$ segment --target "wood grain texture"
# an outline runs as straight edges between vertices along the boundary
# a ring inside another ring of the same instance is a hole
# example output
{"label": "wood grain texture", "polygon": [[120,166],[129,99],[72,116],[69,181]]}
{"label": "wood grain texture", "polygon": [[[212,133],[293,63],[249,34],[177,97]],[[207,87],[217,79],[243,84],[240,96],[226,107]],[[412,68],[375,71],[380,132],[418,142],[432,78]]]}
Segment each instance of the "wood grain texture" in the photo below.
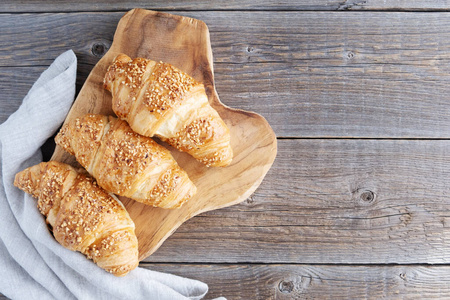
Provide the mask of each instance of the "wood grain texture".
{"label": "wood grain texture", "polygon": [[375,264],[396,263],[400,264],[419,263],[448,264],[450,260],[450,201],[448,196],[450,192],[450,140],[330,140],[312,139],[308,140],[280,140],[278,144],[278,154],[274,164],[259,188],[248,200],[238,205],[202,214],[183,224],[159,250],[146,260],[153,262],[254,263],[316,263]]}
{"label": "wood grain texture", "polygon": [[[446,13],[363,13],[307,12],[301,13],[275,12],[182,12],[189,16],[204,20],[210,29],[217,89],[222,100],[226,105],[259,113],[267,119],[279,137],[341,137],[448,138],[450,130],[450,110],[447,104],[450,100],[450,15]],[[62,14],[0,15],[1,24],[9,24],[0,33],[0,66],[19,66],[48,65],[59,53],[73,47],[79,59],[79,82],[83,82],[87,75],[99,58],[93,55],[94,44],[109,49],[115,26],[122,13],[77,13]]]}
{"label": "wood grain texture", "polygon": [[[103,86],[103,81],[107,68],[118,54],[123,53],[131,57],[142,57],[170,63],[193,77],[204,85],[209,103],[220,115],[230,130],[233,161],[229,166],[222,168],[208,168],[188,154],[169,148],[177,162],[187,173],[197,188],[197,193],[180,208],[171,210],[152,207],[124,197],[120,197],[136,226],[136,234],[139,244],[139,256],[140,260],[151,254],[185,221],[202,212],[236,204],[244,200],[257,188],[273,162],[277,153],[276,138],[266,119],[252,112],[241,111],[224,106],[221,102],[215,90],[212,56],[208,28],[203,22],[195,19],[163,13],[139,9],[135,9],[123,16],[118,24],[113,43],[104,57],[96,64],[83,86],[66,118],[65,123],[89,113],[113,115],[111,99],[111,95]],[[78,165],[74,157],[57,146],[51,159],[74,165]]]}
{"label": "wood grain texture", "polygon": [[334,266],[330,265],[320,266],[296,265],[202,265],[188,264],[172,265],[161,264],[155,265],[151,264],[143,266],[153,270],[185,276],[206,282],[209,286],[209,292],[204,299],[211,299],[222,296],[228,299],[278,299],[282,300],[293,299],[448,299],[450,295],[450,267],[430,266]]}
{"label": "wood grain texture", "polygon": [[[170,11],[203,20],[209,26],[214,57],[216,87],[223,103],[232,107],[259,112],[268,120],[279,137],[321,137],[325,139],[279,140],[278,158],[257,192],[239,205],[202,214],[182,225],[148,261],[160,263],[140,263],[143,267],[202,280],[209,284],[210,292],[205,299],[224,296],[230,299],[360,299],[401,298],[416,299],[449,299],[449,187],[449,140],[354,140],[326,139],[335,137],[394,138],[449,138],[450,126],[449,113],[450,35],[449,1],[414,0],[282,1],[116,1],[19,1],[5,0],[0,3],[0,12],[11,12],[16,14],[0,14],[0,124],[20,105],[21,100],[41,72],[63,51],[73,48],[79,60],[77,81],[78,91],[93,67],[110,46],[117,23],[125,11],[137,7]],[[402,266],[298,265],[293,263],[348,264],[425,263],[448,264],[440,266]],[[441,11],[437,13],[393,13],[383,11]],[[26,14],[22,12],[42,12],[46,14]],[[318,9],[323,12],[298,12]]]}
{"label": "wood grain texture", "polygon": [[45,65],[40,67],[0,67],[0,89],[1,93],[0,106],[0,124],[4,122],[12,113],[16,111],[22,102],[23,99],[32,85],[38,78],[41,73],[46,69]]}
{"label": "wood grain texture", "polygon": [[67,0],[58,1],[57,5],[51,1],[21,0],[19,5],[17,1],[11,0],[4,0],[0,5],[0,12],[59,12],[82,11],[116,11],[121,10],[125,11],[135,8],[141,8],[159,10],[213,10],[217,11],[226,10],[254,10],[258,11],[265,10],[307,10],[305,11],[320,10],[330,11],[339,10],[373,10],[426,11],[433,10],[446,11],[450,10],[450,2],[446,0],[432,1],[434,0],[392,0],[388,1],[382,0],[317,0],[313,1],[305,0],[290,0],[274,2],[266,0],[252,1],[248,0],[242,1],[188,1],[164,1],[158,0],[149,2],[144,0],[124,1],[99,0],[95,1],[81,0],[76,2]]}
{"label": "wood grain texture", "polygon": [[[208,283],[209,289],[208,293],[204,299],[209,300],[222,296],[232,300],[263,299],[278,299],[282,300],[295,299],[434,299],[446,299],[450,297],[450,267],[446,266],[349,266],[327,265],[320,266],[302,265],[254,265],[250,264],[238,265],[156,264],[145,264],[139,266],[144,268],[199,280]],[[0,294],[0,299],[10,299]]]}

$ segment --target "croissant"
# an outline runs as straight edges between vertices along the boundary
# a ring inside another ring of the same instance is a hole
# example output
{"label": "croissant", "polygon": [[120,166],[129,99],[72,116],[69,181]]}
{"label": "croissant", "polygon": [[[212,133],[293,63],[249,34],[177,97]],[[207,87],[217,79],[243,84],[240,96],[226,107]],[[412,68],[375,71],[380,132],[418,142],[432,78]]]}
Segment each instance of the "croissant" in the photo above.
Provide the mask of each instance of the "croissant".
{"label": "croissant", "polygon": [[185,171],[181,169],[168,150],[148,137],[141,136],[133,131],[125,121],[109,116],[89,114],[65,124],[55,138],[55,142],[68,152],[74,155],[80,164],[96,179],[98,184],[106,190],[110,192],[136,200],[145,204],[166,208],[174,208],[179,207],[196,193],[196,188]]}
{"label": "croissant", "polygon": [[189,153],[196,159],[208,166],[226,166],[230,164],[233,156],[230,140],[230,134],[229,130],[215,109],[210,106],[204,86],[188,75],[168,63],[156,62],[148,59],[140,58],[132,59],[126,55],[120,53],[109,67],[104,78],[104,87],[112,93],[113,109],[117,116],[127,121],[132,129],[142,135],[150,137],[156,136],[179,150]]}
{"label": "croissant", "polygon": [[91,259],[100,267],[117,276],[123,276],[138,266],[138,248],[134,224],[121,202],[114,196],[109,194],[99,187],[91,177],[78,173],[70,165],[52,161],[47,163],[41,163],[16,174],[14,185],[38,199],[38,209],[46,218],[47,223],[51,225],[55,239],[63,246],[71,250],[81,252]]}

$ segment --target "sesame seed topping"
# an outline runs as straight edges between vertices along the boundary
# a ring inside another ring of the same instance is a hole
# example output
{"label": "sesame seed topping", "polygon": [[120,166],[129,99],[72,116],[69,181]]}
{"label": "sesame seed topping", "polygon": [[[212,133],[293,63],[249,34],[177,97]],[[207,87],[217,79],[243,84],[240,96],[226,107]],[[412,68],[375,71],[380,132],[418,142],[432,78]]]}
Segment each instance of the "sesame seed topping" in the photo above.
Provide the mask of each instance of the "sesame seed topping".
{"label": "sesame seed topping", "polygon": [[[158,127],[165,123],[166,116],[172,116],[173,110],[182,105],[201,84],[193,78],[170,64],[161,62],[156,63],[150,60],[142,58],[131,59],[127,60],[118,60],[114,62],[112,69],[116,70],[115,83],[118,87],[113,94],[113,101],[121,102],[121,107],[116,109],[116,105],[113,104],[114,110],[118,116],[129,121],[133,128],[139,132],[139,129],[133,125],[134,117],[129,118],[127,112],[133,107],[140,112],[143,104],[152,115],[152,121],[148,129],[143,129],[140,133],[147,135],[156,133]],[[229,145],[230,138],[228,129],[216,112],[215,114],[195,120],[183,128],[173,136],[162,136],[163,139],[179,150],[188,152],[200,161],[208,165],[220,165],[222,161],[230,161],[232,154]],[[213,153],[209,153],[205,155],[202,149],[216,147]],[[127,99],[120,99],[119,95],[125,95],[129,94]],[[221,149],[222,147],[228,148],[224,153]]]}
{"label": "sesame seed topping", "polygon": [[[81,251],[101,266],[101,260],[108,260],[117,255],[124,256],[129,261],[124,263],[121,256],[119,265],[114,266],[113,274],[124,274],[137,266],[137,241],[134,231],[134,225],[124,207],[115,199],[97,185],[93,179],[82,174],[77,174],[73,168],[67,165],[52,161],[29,168],[19,173],[15,184],[24,190],[30,188],[35,191],[33,195],[38,197],[38,206],[44,208],[48,205],[50,209],[57,209],[56,218],[51,223],[54,235],[57,241],[68,249]],[[120,224],[117,231],[111,231],[115,226],[111,223],[115,219],[115,224]],[[70,185],[63,190],[63,185]],[[48,213],[41,210],[44,215]],[[101,246],[107,244],[107,248]]]}
{"label": "sesame seed topping", "polygon": [[169,64],[167,63],[159,62],[153,69],[152,73],[148,79],[150,83],[147,88],[144,95],[144,103],[150,111],[160,114],[185,100],[185,96],[192,88],[194,86],[198,84],[193,78]]}
{"label": "sesame seed topping", "polygon": [[103,116],[90,114],[81,118],[77,118],[73,121],[63,126],[63,127],[56,137],[55,142],[68,152],[75,156],[82,166],[86,168],[89,166],[101,144],[100,140],[102,136],[105,124],[103,121]]}
{"label": "sesame seed topping", "polygon": [[176,189],[178,188],[181,183],[181,176],[184,171],[177,167],[167,169],[165,173],[163,173],[155,187],[151,190],[149,198],[152,200],[147,204],[155,205],[159,204],[169,195]]}
{"label": "sesame seed topping", "polygon": [[105,134],[104,141],[105,149],[99,168],[103,171],[97,175],[99,184],[106,187],[113,192],[120,195],[127,196],[133,185],[136,181],[140,179],[142,173],[149,168],[156,167],[163,154],[166,155],[167,150],[155,142],[150,138],[141,136],[135,133],[124,120],[115,120],[109,131]]}

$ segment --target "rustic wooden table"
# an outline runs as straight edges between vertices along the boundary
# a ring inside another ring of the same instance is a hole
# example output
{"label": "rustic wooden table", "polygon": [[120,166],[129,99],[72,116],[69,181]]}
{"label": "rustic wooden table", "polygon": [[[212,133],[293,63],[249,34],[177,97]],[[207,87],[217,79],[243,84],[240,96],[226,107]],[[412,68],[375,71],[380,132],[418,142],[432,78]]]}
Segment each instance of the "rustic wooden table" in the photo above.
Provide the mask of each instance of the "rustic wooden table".
{"label": "rustic wooden table", "polygon": [[[160,1],[61,1],[3,0],[0,6],[0,123],[16,110],[32,84],[43,70],[63,51],[73,48],[78,58],[78,90],[94,65],[110,46],[117,23],[125,12],[135,7],[164,11],[201,19],[210,29],[217,89],[222,101],[228,106],[258,112],[267,119],[278,136],[278,155],[272,168],[257,191],[241,204],[199,215],[181,226],[156,253],[145,260],[142,267],[198,279],[210,284],[207,300],[220,295],[232,299],[368,298],[450,298],[450,292],[450,168],[450,1],[406,0],[381,1],[287,0],[278,4],[271,1]],[[51,152],[51,143],[43,151],[47,159]]]}

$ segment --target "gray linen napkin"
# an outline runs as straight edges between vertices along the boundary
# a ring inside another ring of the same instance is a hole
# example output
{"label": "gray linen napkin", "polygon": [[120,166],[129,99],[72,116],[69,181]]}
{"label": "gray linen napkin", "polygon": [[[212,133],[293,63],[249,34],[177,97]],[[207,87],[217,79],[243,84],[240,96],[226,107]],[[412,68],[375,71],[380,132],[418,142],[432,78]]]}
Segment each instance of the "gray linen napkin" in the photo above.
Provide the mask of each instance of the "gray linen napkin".
{"label": "gray linen napkin", "polygon": [[163,273],[137,268],[124,277],[118,278],[102,270],[80,253],[68,250],[58,244],[47,228],[44,218],[37,210],[35,199],[13,186],[14,177],[16,173],[32,165],[39,163],[42,159],[40,147],[61,125],[72,103],[75,93],[76,65],[76,55],[70,50],[58,57],[48,69],[40,77],[28,93],[19,109],[0,125],[0,179],[2,183],[0,187],[0,292],[13,299],[185,299],[201,299],[207,292],[208,286],[201,282]]}

